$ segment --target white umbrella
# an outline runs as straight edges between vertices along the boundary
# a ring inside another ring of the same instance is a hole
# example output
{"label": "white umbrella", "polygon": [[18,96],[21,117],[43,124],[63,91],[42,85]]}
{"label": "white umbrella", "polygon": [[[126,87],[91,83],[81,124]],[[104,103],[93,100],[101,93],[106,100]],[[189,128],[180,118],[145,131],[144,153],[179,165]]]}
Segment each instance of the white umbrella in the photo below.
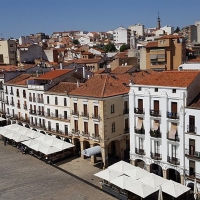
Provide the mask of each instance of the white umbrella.
{"label": "white umbrella", "polygon": [[52,136],[48,135],[46,135],[42,134],[41,136],[36,139],[43,142],[45,141],[52,140],[54,138]]}
{"label": "white umbrella", "polygon": [[108,169],[118,171],[122,173],[123,173],[128,170],[131,170],[135,168],[136,167],[128,163],[123,161],[120,161],[108,167]]}
{"label": "white umbrella", "polygon": [[163,200],[162,189],[160,185],[159,188],[160,186],[158,196],[158,200]]}
{"label": "white umbrella", "polygon": [[18,133],[14,135],[12,139],[16,142],[20,142],[28,140],[30,140],[30,138],[28,136],[19,134],[20,133]]}
{"label": "white umbrella", "polygon": [[54,143],[51,145],[61,150],[69,149],[70,148],[76,146],[72,144],[61,140],[60,141],[59,143],[55,143],[54,145]]}
{"label": "white umbrella", "polygon": [[168,180],[161,177],[157,175],[152,173],[147,173],[149,174],[138,180],[141,181],[143,183],[148,185],[154,188],[158,189],[159,187],[159,186],[168,181]]}
{"label": "white umbrella", "polygon": [[13,139],[14,136],[18,134],[19,135],[18,133],[12,130],[7,129],[5,133],[4,131],[4,137],[8,138],[9,139]]}
{"label": "white umbrella", "polygon": [[150,173],[145,170],[139,167],[134,167],[133,169],[125,171],[124,173],[132,178],[136,180],[146,176],[149,175],[149,174]]}
{"label": "white umbrella", "polygon": [[196,179],[195,177],[194,188],[194,199],[196,200],[197,198],[198,192]]}
{"label": "white umbrella", "polygon": [[28,132],[26,132],[26,136],[30,137],[31,138],[36,138],[42,136],[43,134],[39,132],[37,132],[33,130],[28,129]]}
{"label": "white umbrella", "polygon": [[120,172],[108,169],[101,171],[95,174],[94,175],[105,180],[109,181],[109,182],[113,179],[114,179],[119,176],[123,174]]}
{"label": "white umbrella", "polygon": [[47,148],[43,148],[39,149],[40,152],[46,155],[48,155],[61,151],[57,148],[52,146],[48,146]]}
{"label": "white umbrella", "polygon": [[169,180],[163,184],[162,185],[162,191],[176,198],[181,195],[183,194],[189,190],[191,189],[183,185],[178,183],[171,180]]}
{"label": "white umbrella", "polygon": [[4,127],[0,127],[0,134],[4,136],[4,135],[6,132],[7,130],[8,132],[8,129]]}
{"label": "white umbrella", "polygon": [[[144,198],[157,191],[157,189],[150,187],[152,186],[146,185],[138,180],[135,180],[131,179],[134,181],[130,182],[133,184],[129,185],[126,185],[125,189],[135,194],[136,194],[141,197]],[[135,181],[135,185],[134,183]]]}
{"label": "white umbrella", "polygon": [[34,139],[29,139],[31,140],[24,141],[21,143],[29,147],[38,143],[39,143],[41,142]]}

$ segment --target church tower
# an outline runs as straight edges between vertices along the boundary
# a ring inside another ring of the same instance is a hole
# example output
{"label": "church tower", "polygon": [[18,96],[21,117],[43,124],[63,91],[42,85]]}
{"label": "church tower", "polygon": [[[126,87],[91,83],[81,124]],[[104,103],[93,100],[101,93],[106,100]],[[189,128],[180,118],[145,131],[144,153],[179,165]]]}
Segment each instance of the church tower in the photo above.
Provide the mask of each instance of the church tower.
{"label": "church tower", "polygon": [[159,12],[158,12],[157,25],[157,29],[158,31],[161,27],[160,22]]}

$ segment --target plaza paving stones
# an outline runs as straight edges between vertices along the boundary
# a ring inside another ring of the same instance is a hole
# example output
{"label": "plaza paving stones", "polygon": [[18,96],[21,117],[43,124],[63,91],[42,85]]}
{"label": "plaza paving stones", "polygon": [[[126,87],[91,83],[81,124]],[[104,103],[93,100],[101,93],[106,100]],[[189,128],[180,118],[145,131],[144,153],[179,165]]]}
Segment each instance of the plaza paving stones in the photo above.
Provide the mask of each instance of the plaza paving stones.
{"label": "plaza paving stones", "polygon": [[105,193],[98,188],[100,187],[98,178],[94,177],[93,174],[101,170],[94,166],[87,160],[83,160],[79,158],[75,158],[67,160],[58,164],[61,170],[42,161],[29,155],[25,155],[20,153],[17,153],[17,149],[9,145],[4,146],[2,141],[0,141],[0,200],[94,200],[114,200],[115,198]]}

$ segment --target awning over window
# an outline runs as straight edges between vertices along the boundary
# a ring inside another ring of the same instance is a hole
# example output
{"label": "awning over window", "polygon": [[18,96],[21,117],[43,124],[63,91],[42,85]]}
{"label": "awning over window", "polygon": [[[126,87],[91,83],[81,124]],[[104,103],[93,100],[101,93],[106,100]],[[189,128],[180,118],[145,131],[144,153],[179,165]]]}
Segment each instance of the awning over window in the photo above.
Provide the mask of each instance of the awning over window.
{"label": "awning over window", "polygon": [[151,128],[152,131],[157,130],[158,130],[159,126],[159,121],[158,120],[154,120],[152,130]]}
{"label": "awning over window", "polygon": [[175,139],[175,135],[177,131],[177,124],[173,123],[171,123],[171,126],[168,137],[170,139]]}
{"label": "awning over window", "polygon": [[150,54],[150,59],[157,59],[157,54],[152,54],[151,56]]}
{"label": "awning over window", "polygon": [[101,153],[101,147],[99,146],[96,146],[89,148],[82,151],[82,155],[84,155],[88,157],[93,156],[91,155],[95,155]]}
{"label": "awning over window", "polygon": [[143,120],[142,118],[138,118],[136,129],[140,129],[139,130],[142,128]]}

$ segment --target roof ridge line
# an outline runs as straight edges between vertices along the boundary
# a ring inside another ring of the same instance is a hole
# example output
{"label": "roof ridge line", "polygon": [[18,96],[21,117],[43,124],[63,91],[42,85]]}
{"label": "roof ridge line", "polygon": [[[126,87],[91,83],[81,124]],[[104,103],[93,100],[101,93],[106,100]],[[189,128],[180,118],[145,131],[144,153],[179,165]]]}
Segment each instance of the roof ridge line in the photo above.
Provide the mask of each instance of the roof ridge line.
{"label": "roof ridge line", "polygon": [[102,93],[102,98],[104,96],[105,90],[105,86],[109,75],[107,75],[105,80]]}

